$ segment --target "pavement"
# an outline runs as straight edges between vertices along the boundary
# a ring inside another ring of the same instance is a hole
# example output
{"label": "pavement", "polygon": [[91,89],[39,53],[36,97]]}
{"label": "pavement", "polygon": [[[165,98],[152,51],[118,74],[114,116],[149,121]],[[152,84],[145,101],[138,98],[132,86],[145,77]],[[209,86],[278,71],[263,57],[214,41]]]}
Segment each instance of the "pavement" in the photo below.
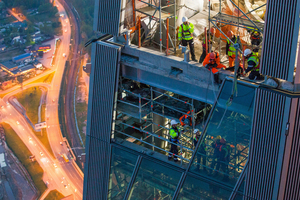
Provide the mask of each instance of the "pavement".
{"label": "pavement", "polygon": [[[38,83],[39,86],[44,86],[48,88],[48,91],[46,99],[46,121],[48,126],[47,130],[49,142],[55,156],[54,159],[31,130],[23,115],[20,114],[12,105],[8,106],[6,103],[9,97],[18,92],[23,90],[18,86],[9,89],[0,93],[7,94],[0,100],[0,104],[5,106],[0,110],[3,116],[2,121],[10,124],[15,131],[36,158],[38,162],[44,170],[44,176],[43,178],[44,182],[48,182],[48,189],[51,190],[55,189],[62,193],[65,196],[73,194],[74,199],[82,199],[83,185],[83,173],[79,171],[75,161],[71,160],[67,164],[59,154],[66,153],[70,159],[70,156],[66,143],[60,144],[63,140],[60,128],[58,114],[58,100],[60,91],[60,87],[65,65],[66,58],[62,56],[56,56],[55,66],[52,69],[44,73],[42,76],[56,71],[51,84]],[[60,3],[56,1],[58,8],[60,14],[65,14],[62,18],[62,24],[64,28],[63,34],[61,37],[61,44],[56,55],[69,54],[69,47],[71,34],[71,29],[67,15],[64,9]],[[35,84],[31,84],[29,83],[41,77],[39,76],[24,82],[24,86],[23,88],[35,86]],[[17,120],[19,124],[16,123]],[[57,167],[54,166],[55,163]]]}

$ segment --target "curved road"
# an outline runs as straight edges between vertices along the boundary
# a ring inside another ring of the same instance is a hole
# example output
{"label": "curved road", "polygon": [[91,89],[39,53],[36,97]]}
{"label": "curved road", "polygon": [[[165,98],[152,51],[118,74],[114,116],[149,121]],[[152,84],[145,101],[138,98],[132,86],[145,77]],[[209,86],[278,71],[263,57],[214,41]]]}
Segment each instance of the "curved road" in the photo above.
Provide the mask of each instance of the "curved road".
{"label": "curved road", "polygon": [[[56,72],[50,85],[42,83],[29,84],[33,81],[41,77],[40,75],[30,80],[24,82],[24,89],[35,86],[43,86],[48,88],[46,103],[46,121],[48,126],[47,131],[49,141],[55,157],[53,158],[31,130],[23,116],[12,106],[6,104],[9,97],[21,91],[20,86],[16,86],[8,90],[1,92],[3,94],[7,94],[0,101],[0,105],[5,105],[3,109],[1,109],[1,120],[9,124],[10,124],[29,149],[36,157],[39,163],[44,170],[44,180],[49,182],[48,188],[51,190],[56,189],[66,196],[73,194],[75,199],[82,199],[83,183],[83,174],[78,168],[74,161],[70,159],[70,163],[66,163],[60,155],[63,153],[69,154],[68,150],[65,144],[61,145],[62,139],[58,116],[58,100],[60,91],[60,87],[65,65],[66,58],[62,56],[64,52],[67,56],[69,53],[69,49],[71,30],[69,20],[63,7],[60,3],[56,1],[58,8],[60,14],[64,14],[62,21],[62,26],[66,25],[64,29],[68,32],[63,31],[63,35],[60,37],[62,41],[57,53],[55,68],[41,75],[44,76],[51,73],[54,71]],[[54,167],[54,162],[58,167]],[[42,152],[42,157],[40,154]]]}

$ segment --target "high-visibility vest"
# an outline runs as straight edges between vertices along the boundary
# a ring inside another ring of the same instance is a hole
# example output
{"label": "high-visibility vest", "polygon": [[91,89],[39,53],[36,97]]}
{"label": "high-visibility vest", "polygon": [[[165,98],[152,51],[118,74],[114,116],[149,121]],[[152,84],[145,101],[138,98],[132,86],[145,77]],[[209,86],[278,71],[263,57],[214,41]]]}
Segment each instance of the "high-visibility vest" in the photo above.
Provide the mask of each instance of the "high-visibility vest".
{"label": "high-visibility vest", "polygon": [[228,56],[231,56],[236,55],[236,49],[234,48],[234,44],[237,43],[237,38],[235,38],[235,42],[234,40],[232,44],[227,38],[227,43],[230,44],[229,51],[228,52]]}
{"label": "high-visibility vest", "polygon": [[[205,35],[202,42],[202,45],[205,49],[206,45],[206,37]],[[208,36],[208,43],[209,45],[212,44],[212,39],[213,39],[211,35],[209,38]],[[208,45],[208,47],[209,47],[209,46]]]}
{"label": "high-visibility vest", "polygon": [[248,62],[251,61],[255,62],[255,65],[251,71],[259,71],[260,64],[259,59],[259,58],[254,52],[252,55],[248,60]]}
{"label": "high-visibility vest", "polygon": [[172,139],[176,139],[178,137],[179,133],[177,132],[179,132],[177,128],[173,129],[175,128],[171,128],[169,131],[169,133]]}
{"label": "high-visibility vest", "polygon": [[194,30],[194,25],[191,23],[186,24],[188,25],[182,24],[181,24],[179,29],[178,36],[178,40],[181,41],[182,39],[185,40],[191,40],[194,38],[191,35],[192,32],[193,34]]}

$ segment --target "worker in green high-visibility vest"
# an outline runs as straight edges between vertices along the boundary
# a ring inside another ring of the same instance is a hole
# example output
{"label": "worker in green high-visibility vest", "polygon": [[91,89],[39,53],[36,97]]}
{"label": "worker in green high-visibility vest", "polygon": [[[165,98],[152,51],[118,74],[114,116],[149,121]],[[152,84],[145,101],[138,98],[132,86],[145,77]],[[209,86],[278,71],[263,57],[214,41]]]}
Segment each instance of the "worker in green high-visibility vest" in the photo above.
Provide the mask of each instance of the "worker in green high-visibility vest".
{"label": "worker in green high-visibility vest", "polygon": [[236,56],[236,49],[234,48],[234,44],[239,42],[238,41],[237,37],[233,34],[233,32],[232,31],[228,31],[227,35],[230,40],[227,39],[226,49],[226,53],[228,57],[229,63],[229,68],[226,69],[229,70],[234,70],[234,63]]}
{"label": "worker in green high-visibility vest", "polygon": [[188,18],[187,17],[183,17],[182,20],[183,24],[180,25],[178,35],[178,39],[179,43],[183,46],[185,46],[189,45],[191,56],[192,60],[196,62],[198,61],[195,59],[194,42],[193,38],[194,26],[192,23],[188,22]]}
{"label": "worker in green high-visibility vest", "polygon": [[177,162],[178,160],[178,156],[177,158],[178,152],[178,148],[176,144],[179,143],[180,130],[177,128],[177,124],[179,124],[175,121],[177,120],[171,120],[171,126],[172,126],[170,130],[169,131],[170,139],[169,139],[171,143],[171,148],[169,152],[168,160],[171,160],[174,154],[174,162]]}
{"label": "worker in green high-visibility vest", "polygon": [[249,75],[249,79],[252,80],[263,80],[264,78],[259,72],[260,64],[260,60],[256,53],[252,52],[250,49],[246,49],[244,52],[244,56],[246,60],[247,59],[248,68],[245,71],[245,73],[252,72]]}

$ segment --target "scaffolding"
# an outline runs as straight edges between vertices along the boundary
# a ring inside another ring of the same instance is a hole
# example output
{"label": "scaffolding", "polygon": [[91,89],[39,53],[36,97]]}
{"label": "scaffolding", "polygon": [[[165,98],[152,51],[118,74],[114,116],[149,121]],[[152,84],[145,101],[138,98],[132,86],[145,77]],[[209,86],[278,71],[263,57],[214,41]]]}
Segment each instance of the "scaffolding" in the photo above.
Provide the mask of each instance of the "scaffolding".
{"label": "scaffolding", "polygon": [[[265,24],[261,22],[256,20],[255,21],[251,19],[248,15],[250,14],[254,11],[264,6],[266,6],[266,4],[264,4],[246,13],[239,7],[239,2],[238,5],[233,1],[235,0],[226,0],[228,4],[232,4],[233,8],[238,10],[238,15],[236,16],[227,14],[222,12],[222,0],[219,0],[219,10],[217,14],[212,16],[210,10],[211,12],[211,1],[209,1],[208,7],[209,11],[208,20],[212,25],[217,29],[218,29],[223,36],[229,41],[232,43],[234,42],[231,39],[227,37],[227,34],[223,32],[221,27],[224,26],[228,25],[238,27],[238,31],[240,27],[249,30],[254,30],[263,33],[264,25]],[[245,49],[245,46],[249,46],[244,44],[244,48],[239,49],[240,54],[242,52],[241,49]],[[210,30],[210,27],[209,28],[208,30]]]}
{"label": "scaffolding", "polygon": [[[205,123],[207,115],[212,107],[211,105],[203,106],[199,106],[196,100],[179,97],[170,92],[154,88],[150,86],[144,90],[135,92],[126,89],[122,84],[122,80],[120,80],[116,111],[115,126],[112,138],[119,138],[138,145],[142,146],[151,150],[165,155],[169,154],[169,145],[173,144],[177,146],[179,150],[178,156],[182,165],[189,162],[195,148],[193,143],[194,135],[194,129],[198,129],[202,130],[202,124]],[[249,147],[248,145],[250,136],[240,134],[230,146],[230,159],[229,163],[218,162],[222,164],[227,164],[229,168],[229,173],[231,177],[237,178],[247,160]],[[179,143],[174,143],[170,141],[169,131],[171,127],[170,121],[175,120],[179,122],[179,118],[183,115],[187,115],[191,117],[192,121],[192,126],[178,127],[182,131],[179,139]],[[216,141],[212,135],[207,135],[205,139],[208,142],[205,144],[206,154],[201,156],[206,157],[206,163],[201,165],[203,169],[207,168],[211,170],[213,169],[207,166],[212,166],[215,159],[213,154],[214,150],[213,143]],[[155,120],[158,116],[162,119],[159,123]],[[236,123],[246,123],[239,121]],[[239,125],[236,124],[235,130]]]}
{"label": "scaffolding", "polygon": [[[137,9],[136,6],[135,0],[131,0],[134,2],[134,16],[137,16],[137,12],[146,16],[149,20],[147,26],[149,30],[145,35],[145,31],[140,37],[146,36],[142,44],[143,45],[149,42],[150,43],[152,42],[159,45],[161,53],[163,46],[167,51],[169,50],[168,41],[170,41],[172,47],[174,52],[176,52],[176,0],[171,1],[167,0],[148,0],[148,2],[141,0],[138,1],[146,5],[145,6]],[[156,32],[157,28],[155,28],[158,23],[159,25],[158,29],[159,31],[159,43],[155,42],[153,38]],[[166,46],[163,45],[163,26],[166,31]],[[174,26],[171,26],[169,23],[170,18],[174,20]],[[174,36],[173,34],[172,38],[169,32],[169,28],[173,29]],[[151,23],[154,21],[154,24]]]}

